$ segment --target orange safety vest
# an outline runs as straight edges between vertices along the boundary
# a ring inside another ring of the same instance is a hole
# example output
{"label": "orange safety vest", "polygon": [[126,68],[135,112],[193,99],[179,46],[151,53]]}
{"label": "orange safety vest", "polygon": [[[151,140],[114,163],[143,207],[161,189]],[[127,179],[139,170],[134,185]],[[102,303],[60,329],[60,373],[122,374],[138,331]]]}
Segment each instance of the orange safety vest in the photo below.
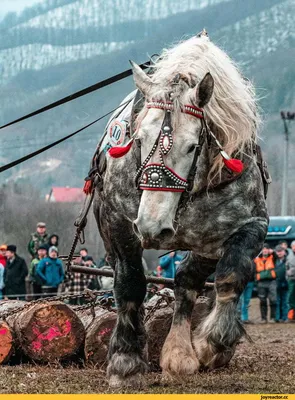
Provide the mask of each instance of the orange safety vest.
{"label": "orange safety vest", "polygon": [[260,274],[261,274],[262,271],[270,270],[271,277],[276,280],[275,265],[273,255],[269,255],[268,257],[256,257],[254,261],[256,265],[256,278],[258,282],[261,278]]}

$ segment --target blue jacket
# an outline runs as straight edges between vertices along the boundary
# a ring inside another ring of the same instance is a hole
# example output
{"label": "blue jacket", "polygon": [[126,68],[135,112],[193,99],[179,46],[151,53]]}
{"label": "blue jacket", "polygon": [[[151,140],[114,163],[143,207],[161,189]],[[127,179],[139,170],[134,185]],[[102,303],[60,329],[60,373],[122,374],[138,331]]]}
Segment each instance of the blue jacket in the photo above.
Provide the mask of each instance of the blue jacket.
{"label": "blue jacket", "polygon": [[46,257],[38,263],[36,271],[36,274],[40,276],[43,281],[43,285],[45,286],[54,287],[58,287],[58,286],[64,279],[64,272],[62,264],[60,260],[59,259],[55,259],[48,257]]}
{"label": "blue jacket", "polygon": [[174,278],[177,267],[175,264],[176,261],[181,261],[183,257],[175,253],[175,254],[172,258],[169,254],[165,256],[161,257],[160,262],[160,267],[164,270],[163,273],[163,277],[168,278]]}

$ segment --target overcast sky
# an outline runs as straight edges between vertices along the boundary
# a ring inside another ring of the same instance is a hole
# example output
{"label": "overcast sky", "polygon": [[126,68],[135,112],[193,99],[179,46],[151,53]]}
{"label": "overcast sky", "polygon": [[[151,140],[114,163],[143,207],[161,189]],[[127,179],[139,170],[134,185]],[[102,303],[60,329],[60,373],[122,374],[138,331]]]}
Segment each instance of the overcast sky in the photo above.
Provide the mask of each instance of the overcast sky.
{"label": "overcast sky", "polygon": [[19,12],[23,10],[23,9],[32,5],[38,2],[42,2],[44,0],[0,0],[0,17],[2,17],[8,12],[12,11]]}

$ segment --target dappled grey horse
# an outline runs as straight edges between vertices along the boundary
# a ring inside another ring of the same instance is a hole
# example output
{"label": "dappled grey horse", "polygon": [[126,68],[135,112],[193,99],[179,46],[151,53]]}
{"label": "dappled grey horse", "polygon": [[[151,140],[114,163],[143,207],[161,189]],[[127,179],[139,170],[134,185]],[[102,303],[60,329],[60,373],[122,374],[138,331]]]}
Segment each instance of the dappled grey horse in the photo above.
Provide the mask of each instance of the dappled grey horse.
{"label": "dappled grey horse", "polygon": [[[138,91],[124,100],[120,109],[111,119],[94,161],[93,170],[99,178],[94,199],[94,211],[110,262],[115,271],[114,290],[118,311],[117,325],[111,338],[107,373],[112,387],[142,384],[144,374],[147,370],[146,336],[143,322],[144,312],[143,303],[146,292],[146,281],[142,265],[142,249],[181,249],[189,251],[179,266],[175,279],[175,307],[172,327],[161,352],[161,365],[163,372],[171,376],[193,374],[202,366],[213,368],[224,365],[232,358],[238,340],[245,333],[236,313],[238,299],[251,275],[252,261],[261,249],[267,232],[268,220],[265,198],[267,172],[256,143],[259,120],[253,87],[250,82],[242,77],[234,64],[225,53],[210,41],[205,33],[162,52],[148,74],[132,62],[134,78]],[[191,335],[191,315],[197,297],[201,292],[207,277],[215,271],[216,299],[212,310],[202,321],[198,330]]]}

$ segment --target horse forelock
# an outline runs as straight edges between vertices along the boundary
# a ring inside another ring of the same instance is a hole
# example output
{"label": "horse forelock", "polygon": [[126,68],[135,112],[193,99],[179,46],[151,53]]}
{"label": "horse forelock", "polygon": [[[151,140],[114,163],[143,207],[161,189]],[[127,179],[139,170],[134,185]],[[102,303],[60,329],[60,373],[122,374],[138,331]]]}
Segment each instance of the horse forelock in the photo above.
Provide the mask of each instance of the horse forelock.
{"label": "horse forelock", "polygon": [[[257,109],[256,98],[254,88],[250,81],[244,79],[234,62],[224,52],[205,37],[195,37],[177,45],[170,49],[165,49],[160,56],[158,61],[153,65],[154,71],[152,78],[154,84],[149,93],[149,97],[166,101],[170,101],[169,94],[172,90],[174,94],[173,100],[175,113],[180,113],[180,108],[183,103],[182,98],[186,91],[202,80],[206,73],[210,72],[214,80],[214,90],[210,101],[204,108],[205,115],[212,130],[222,144],[225,151],[231,156],[236,153],[243,154],[257,138],[257,132],[260,122],[260,117]],[[209,173],[210,177],[220,174],[223,166],[222,158],[218,155],[214,160]],[[144,108],[138,116],[137,125],[138,127],[148,111]],[[180,79],[178,83],[173,82],[178,75]],[[179,120],[176,114],[175,121]]]}

